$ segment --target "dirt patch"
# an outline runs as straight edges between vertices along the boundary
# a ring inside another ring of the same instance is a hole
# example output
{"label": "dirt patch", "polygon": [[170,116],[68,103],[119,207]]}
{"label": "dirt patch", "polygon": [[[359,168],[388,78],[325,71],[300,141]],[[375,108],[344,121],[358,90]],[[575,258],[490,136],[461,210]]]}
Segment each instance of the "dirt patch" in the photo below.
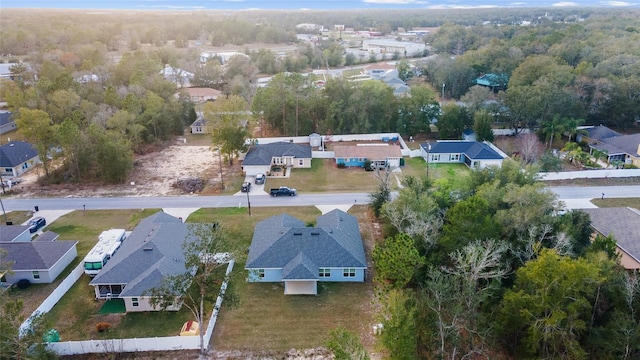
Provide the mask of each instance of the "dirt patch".
{"label": "dirt patch", "polygon": [[[38,168],[24,175],[21,182],[14,190],[15,197],[39,197],[62,196],[88,197],[109,196],[174,196],[197,192],[205,194],[212,194],[216,192],[220,181],[220,175],[219,156],[211,150],[211,146],[191,145],[181,138],[174,143],[160,150],[134,156],[134,167],[128,179],[122,184],[113,185],[95,184],[81,184],[39,185],[37,179],[41,174],[42,170]],[[223,179],[229,175],[229,169],[226,163],[223,169]]]}

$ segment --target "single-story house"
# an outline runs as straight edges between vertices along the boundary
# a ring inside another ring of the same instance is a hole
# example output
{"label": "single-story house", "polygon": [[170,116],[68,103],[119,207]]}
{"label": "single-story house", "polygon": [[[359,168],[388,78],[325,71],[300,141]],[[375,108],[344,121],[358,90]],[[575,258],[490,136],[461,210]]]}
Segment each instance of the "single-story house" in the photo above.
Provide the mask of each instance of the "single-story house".
{"label": "single-story house", "polygon": [[180,68],[174,67],[167,64],[164,69],[159,72],[166,79],[174,83],[179,87],[189,87],[190,83],[194,76],[194,74]]}
{"label": "single-story house", "polygon": [[[231,119],[236,118],[239,126],[246,127],[254,114],[250,111],[239,111],[235,112],[225,112],[209,113],[208,116],[218,117],[222,118],[227,117]],[[197,119],[190,125],[191,133],[196,134],[208,134],[212,132],[212,127],[210,127],[208,121],[204,117],[204,113],[198,113]]]}
{"label": "single-story house", "polygon": [[[124,300],[126,312],[158,311],[159,309],[151,306],[146,291],[158,286],[164,277],[187,272],[182,247],[182,243],[194,240],[187,225],[177,218],[160,211],[142,220],[122,244],[118,251],[91,281],[90,285],[94,287],[96,299],[104,299],[119,298]],[[166,310],[180,310],[181,303]]]}
{"label": "single-story house", "polygon": [[268,218],[256,224],[245,268],[249,273],[248,282],[283,282],[285,295],[316,295],[318,281],[335,282],[364,282],[367,265],[363,244],[357,219],[352,215],[340,210],[336,209],[318,217],[316,227],[307,227],[304,222],[287,214],[282,214]]}
{"label": "single-story house", "polygon": [[604,208],[580,209],[590,215],[591,221],[591,226],[594,230],[596,234],[607,236],[612,235],[616,241],[617,251],[620,255],[620,263],[625,269],[634,270],[640,270],[640,210],[628,207],[618,207],[614,208]]}
{"label": "single-story house", "polygon": [[576,134],[576,141],[580,142],[583,141],[589,144],[596,144],[606,139],[616,137],[622,136],[622,134],[607,127],[608,126],[600,125],[599,126],[581,127],[579,128],[584,132]]}
{"label": "single-story house", "polygon": [[372,167],[387,167],[391,169],[397,168],[401,166],[402,155],[400,146],[383,143],[384,144],[367,144],[345,145],[334,145],[335,160],[337,165],[344,164],[344,166],[351,167],[355,166],[360,167],[364,167],[366,159],[371,162]]}
{"label": "single-story house", "polygon": [[272,166],[281,166],[293,168],[311,168],[312,152],[310,145],[287,142],[276,142],[267,144],[255,144],[250,147],[242,163],[242,168],[246,175],[251,176],[261,173],[269,173]]}
{"label": "single-story house", "polygon": [[200,62],[205,63],[211,59],[218,59],[222,65],[228,62],[232,57],[236,56],[240,56],[245,58],[249,58],[249,56],[243,53],[239,52],[235,52],[219,52],[218,53],[212,52],[202,52],[200,56]]}
{"label": "single-story house", "polygon": [[38,152],[32,144],[22,141],[12,141],[8,143],[0,146],[0,175],[4,177],[17,177],[30,169],[39,163]]}
{"label": "single-story house", "polygon": [[[68,265],[76,258],[77,254],[76,246],[79,241],[12,241],[10,242],[0,242],[0,248],[7,252],[6,256],[3,261],[12,262],[11,271],[4,274],[2,281],[11,284],[16,283],[21,280],[27,280],[31,283],[52,283]],[[3,226],[1,230],[4,230],[10,226]]]}
{"label": "single-story house", "polygon": [[506,90],[509,81],[509,77],[504,74],[494,74],[488,73],[490,74],[485,74],[476,79],[476,84],[482,86],[490,88],[493,92],[497,92],[501,90]]}
{"label": "single-story house", "polygon": [[372,53],[378,53],[391,55],[397,53],[402,57],[410,57],[422,54],[426,48],[426,44],[422,43],[399,41],[391,39],[376,39],[372,40],[363,40],[362,45],[362,50]]}
{"label": "single-story house", "polygon": [[496,166],[501,167],[502,163],[508,156],[493,144],[487,141],[482,142],[458,140],[439,140],[433,143],[425,143],[421,144],[421,148],[422,156],[427,163],[463,163],[472,169],[482,169],[488,166]]}
{"label": "single-story house", "polygon": [[203,103],[207,101],[215,101],[218,97],[222,95],[222,91],[215,89],[203,87],[191,87],[183,89],[187,94],[193,103],[200,104],[198,103]]}
{"label": "single-story house", "polygon": [[634,134],[630,135],[624,135],[606,138],[601,140],[594,144],[589,144],[590,150],[596,150],[607,153],[608,163],[613,164],[611,163],[620,162],[626,164],[631,164],[640,167],[640,134]]}
{"label": "single-story house", "polygon": [[29,230],[29,226],[25,225],[2,225],[0,228],[0,242],[27,242],[31,241],[32,235]]}
{"label": "single-story house", "polygon": [[0,111],[0,134],[4,134],[11,131],[16,130],[17,126],[14,120],[11,112],[7,111]]}

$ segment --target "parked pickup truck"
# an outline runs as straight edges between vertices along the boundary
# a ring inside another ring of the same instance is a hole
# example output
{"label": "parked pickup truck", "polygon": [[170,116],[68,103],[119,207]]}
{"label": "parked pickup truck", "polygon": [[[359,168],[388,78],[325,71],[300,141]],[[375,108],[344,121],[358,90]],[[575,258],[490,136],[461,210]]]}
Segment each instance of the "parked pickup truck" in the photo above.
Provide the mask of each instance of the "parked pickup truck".
{"label": "parked pickup truck", "polygon": [[281,196],[295,196],[297,193],[296,189],[292,189],[288,187],[284,186],[283,186],[279,188],[274,188],[270,189],[270,195],[274,197]]}

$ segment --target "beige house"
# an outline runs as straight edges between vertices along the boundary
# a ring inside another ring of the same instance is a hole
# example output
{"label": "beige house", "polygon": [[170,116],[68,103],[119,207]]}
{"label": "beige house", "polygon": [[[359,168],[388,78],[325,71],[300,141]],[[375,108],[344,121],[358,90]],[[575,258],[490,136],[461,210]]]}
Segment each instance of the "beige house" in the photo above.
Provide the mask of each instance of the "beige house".
{"label": "beige house", "polygon": [[189,88],[183,89],[188,95],[192,102],[197,104],[206,102],[207,101],[214,101],[222,95],[222,91],[210,88],[196,87]]}
{"label": "beige house", "polygon": [[345,145],[334,145],[334,157],[337,165],[343,165],[347,167],[364,167],[367,159],[373,167],[395,169],[402,165],[402,155],[400,146],[390,144],[383,143],[379,144],[367,144]]}
{"label": "beige house", "polygon": [[640,270],[640,210],[628,207],[618,207],[616,208],[606,208],[584,209],[580,210],[590,215],[591,219],[591,225],[596,234],[607,236],[611,235],[615,238],[618,252],[620,255],[620,263],[625,269],[632,270]]}

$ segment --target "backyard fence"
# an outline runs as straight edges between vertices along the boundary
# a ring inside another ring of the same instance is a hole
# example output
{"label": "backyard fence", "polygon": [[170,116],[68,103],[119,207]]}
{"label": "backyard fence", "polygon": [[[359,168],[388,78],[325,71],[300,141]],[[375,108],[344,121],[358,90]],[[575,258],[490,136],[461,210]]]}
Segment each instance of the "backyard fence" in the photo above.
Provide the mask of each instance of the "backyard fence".
{"label": "backyard fence", "polygon": [[40,314],[49,312],[74,284],[81,276],[85,272],[82,263],[81,263],[76,267],[71,272],[54,290],[40,305],[31,315],[27,320],[21,324],[19,332],[22,335],[26,334],[30,327],[33,319]]}
{"label": "backyard fence", "polygon": [[[172,336],[168,337],[139,338],[127,339],[113,339],[78,341],[52,342],[47,344],[48,348],[59,355],[74,355],[92,353],[112,353],[156,351],[194,350],[200,348],[199,336]],[[24,334],[30,327],[32,319],[39,314],[49,312],[53,307],[81,276],[85,272],[81,263],[63,281],[20,327],[20,333]],[[204,343],[207,348],[210,341],[227,286],[227,280],[236,261],[230,260],[226,271],[225,280],[222,285],[204,335]]]}

